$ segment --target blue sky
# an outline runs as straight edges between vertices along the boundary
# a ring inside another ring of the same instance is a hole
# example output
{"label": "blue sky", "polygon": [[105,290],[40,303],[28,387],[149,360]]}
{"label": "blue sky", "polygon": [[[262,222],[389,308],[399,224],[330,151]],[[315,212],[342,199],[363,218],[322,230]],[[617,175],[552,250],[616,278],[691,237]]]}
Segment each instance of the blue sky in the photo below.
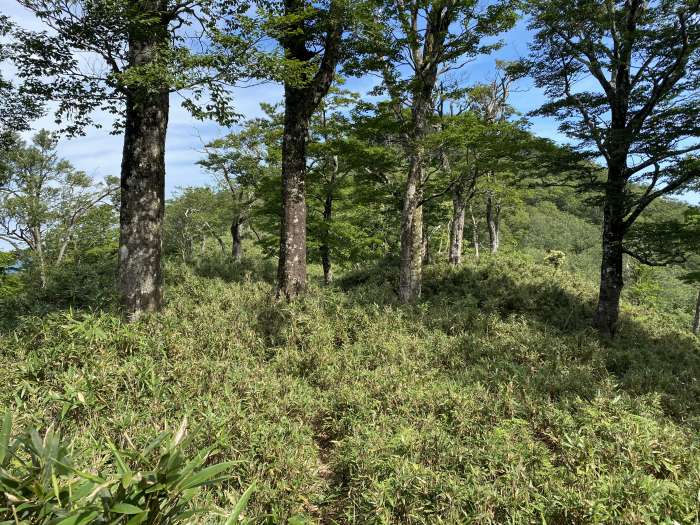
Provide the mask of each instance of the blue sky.
{"label": "blue sky", "polygon": [[[202,156],[201,151],[203,144],[226,133],[225,129],[213,123],[196,121],[180,106],[178,96],[173,95],[166,151],[166,191],[169,196],[179,187],[207,184],[211,180],[196,163]],[[60,154],[78,168],[98,178],[119,174],[122,143],[121,136],[110,135],[111,119],[110,115],[98,115],[97,120],[103,124],[103,129],[89,129],[86,136],[60,142]],[[491,55],[479,57],[466,65],[453,75],[468,84],[487,80],[493,77],[496,59],[516,59],[527,55],[530,35],[523,21],[503,36],[504,47]],[[237,111],[247,117],[261,116],[260,102],[276,103],[282,100],[282,87],[271,83],[253,87],[234,89],[234,101]],[[521,112],[526,113],[536,108],[544,102],[543,92],[532,85],[530,79],[521,81],[510,102]],[[8,15],[23,28],[38,29],[43,27],[32,14],[11,0],[0,0],[3,4],[3,13]],[[561,142],[566,139],[557,131],[557,124],[553,119],[535,118],[532,122],[532,132]],[[373,87],[377,81],[373,76],[347,80],[345,87],[363,94]],[[52,117],[47,116],[36,123],[35,128],[55,129]],[[688,195],[686,199],[696,203],[700,200],[697,195]]]}

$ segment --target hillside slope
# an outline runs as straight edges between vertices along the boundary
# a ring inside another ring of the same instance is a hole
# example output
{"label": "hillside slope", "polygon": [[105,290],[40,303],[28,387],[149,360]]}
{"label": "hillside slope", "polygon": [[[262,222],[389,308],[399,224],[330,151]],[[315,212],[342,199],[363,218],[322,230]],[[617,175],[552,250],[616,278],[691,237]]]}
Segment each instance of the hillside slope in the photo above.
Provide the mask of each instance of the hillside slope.
{"label": "hillside slope", "polygon": [[[0,339],[0,406],[9,406],[20,421],[44,428],[53,422],[71,439],[87,467],[104,461],[98,450],[107,438],[121,445],[127,438],[141,446],[167,423],[174,426],[185,414],[197,425],[195,446],[217,445],[216,460],[238,460],[237,481],[224,488],[237,495],[254,480],[259,485],[246,513],[256,523],[328,523],[671,523],[694,523],[699,519],[697,493],[700,476],[700,344],[673,315],[626,303],[620,338],[608,347],[602,346],[587,325],[596,291],[590,282],[521,254],[504,254],[456,269],[435,265],[428,270],[423,301],[413,308],[397,305],[393,273],[384,267],[347,274],[334,288],[313,287],[308,295],[291,306],[272,302],[272,264],[247,260],[240,266],[205,258],[195,268],[169,264],[167,306],[163,314],[124,326],[114,314],[57,309],[42,316],[23,316]],[[226,495],[215,491],[207,496],[220,502]]]}

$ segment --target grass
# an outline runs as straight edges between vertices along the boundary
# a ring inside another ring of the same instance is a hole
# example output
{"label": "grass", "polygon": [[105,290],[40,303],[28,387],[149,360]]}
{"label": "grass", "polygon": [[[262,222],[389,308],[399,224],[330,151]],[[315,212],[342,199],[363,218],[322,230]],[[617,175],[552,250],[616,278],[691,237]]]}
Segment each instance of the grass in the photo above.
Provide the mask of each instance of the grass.
{"label": "grass", "polygon": [[217,504],[238,498],[253,481],[258,485],[245,513],[253,523],[500,523],[698,523],[700,471],[700,344],[684,327],[686,320],[626,303],[619,340],[603,346],[587,326],[596,290],[591,284],[521,256],[504,255],[454,269],[437,265],[427,271],[423,301],[411,307],[396,304],[391,266],[346,274],[333,288],[312,284],[309,294],[291,306],[271,300],[273,270],[269,263],[247,260],[241,266],[206,259],[194,268],[169,263],[167,305],[163,313],[128,326],[107,310],[44,309],[42,316],[20,316],[0,339],[0,406],[10,406],[17,420],[43,428],[53,424],[72,437],[74,453],[88,469],[104,463],[102,443],[145,445],[165,425],[175,426],[185,416],[198,428],[191,447],[217,446],[214,461],[237,461],[234,479],[204,497]]}

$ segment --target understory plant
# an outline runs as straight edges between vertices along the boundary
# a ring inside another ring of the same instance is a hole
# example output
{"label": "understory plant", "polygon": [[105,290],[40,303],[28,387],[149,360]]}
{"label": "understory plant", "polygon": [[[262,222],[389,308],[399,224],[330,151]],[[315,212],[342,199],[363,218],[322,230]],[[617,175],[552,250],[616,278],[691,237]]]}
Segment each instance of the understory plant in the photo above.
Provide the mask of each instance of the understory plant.
{"label": "understory plant", "polygon": [[233,462],[208,464],[214,450],[210,449],[200,451],[191,459],[186,458],[184,451],[188,443],[186,418],[176,432],[163,431],[142,450],[134,448],[120,452],[112,442],[108,444],[111,460],[104,472],[95,473],[77,469],[69,453],[69,446],[52,427],[41,436],[36,429],[25,430],[12,438],[12,420],[9,411],[4,418],[0,437],[0,525],[79,525],[103,523],[113,525],[161,525],[193,522],[197,516],[216,516],[227,525],[238,523],[243,509],[253,490],[253,485],[244,493],[228,517],[221,509],[212,507],[196,508],[193,503],[201,488],[223,482],[231,477],[224,473],[232,468]]}

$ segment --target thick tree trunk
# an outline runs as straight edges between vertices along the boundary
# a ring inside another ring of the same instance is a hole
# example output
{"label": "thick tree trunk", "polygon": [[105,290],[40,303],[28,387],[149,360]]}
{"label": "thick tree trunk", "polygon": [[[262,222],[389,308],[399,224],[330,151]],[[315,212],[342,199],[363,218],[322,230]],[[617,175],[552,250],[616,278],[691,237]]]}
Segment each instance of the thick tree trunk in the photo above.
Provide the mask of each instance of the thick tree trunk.
{"label": "thick tree trunk", "polygon": [[333,278],[331,260],[331,252],[328,238],[330,225],[332,218],[332,214],[333,196],[331,192],[328,192],[325,199],[324,204],[323,218],[325,225],[323,232],[324,237],[320,247],[320,251],[324,275],[324,283],[328,285],[332,282]]}
{"label": "thick tree trunk", "polygon": [[282,152],[283,204],[281,227],[279,263],[278,268],[277,298],[283,297],[289,300],[294,298],[306,289],[307,272],[306,267],[306,220],[305,185],[307,135],[310,117],[305,109],[306,101],[302,90],[293,87],[285,86],[285,116]]}
{"label": "thick tree trunk", "polygon": [[625,192],[624,165],[619,167],[612,166],[609,168],[603,226],[601,274],[598,304],[593,323],[603,337],[614,337],[618,323],[620,298],[623,286],[623,240],[625,231],[624,224],[625,211],[624,204]]}
{"label": "thick tree trunk", "polygon": [[242,222],[237,218],[231,223],[232,250],[232,259],[235,261],[241,261],[242,257],[242,241],[241,228]]}
{"label": "thick tree trunk", "polygon": [[493,197],[490,193],[487,197],[487,205],[486,207],[487,221],[489,233],[490,249],[491,253],[494,254],[498,252],[500,245],[500,206],[495,202]]}
{"label": "thick tree trunk", "polygon": [[694,319],[693,324],[692,330],[695,335],[700,334],[700,292],[699,290],[696,302]]}
{"label": "thick tree trunk", "polygon": [[475,253],[475,258],[478,260],[480,256],[480,245],[478,227],[478,221],[475,216],[472,209],[471,205],[469,206],[472,225],[472,242]]}
{"label": "thick tree trunk", "polygon": [[[131,320],[137,319],[143,313],[156,311],[161,307],[163,294],[163,281],[161,263],[165,170],[165,145],[169,106],[169,94],[167,89],[154,89],[136,88],[128,90],[126,102],[124,144],[121,171],[121,191],[120,234],[118,280],[121,305],[127,318]],[[133,30],[129,43],[129,63],[131,67],[146,66],[154,61],[159,48],[164,42],[165,29],[150,31],[142,28]],[[149,2],[157,6],[158,2]]]}
{"label": "thick tree trunk", "polygon": [[420,145],[412,157],[404,199],[401,220],[400,243],[400,265],[399,298],[404,303],[411,303],[420,297],[422,273],[422,256],[421,252],[422,242],[422,206],[418,205],[420,200],[422,177],[422,153]]}
{"label": "thick tree trunk", "polygon": [[450,226],[450,235],[448,260],[450,264],[455,265],[461,264],[466,210],[466,206],[458,190],[456,188],[452,195],[453,205],[453,214]]}

